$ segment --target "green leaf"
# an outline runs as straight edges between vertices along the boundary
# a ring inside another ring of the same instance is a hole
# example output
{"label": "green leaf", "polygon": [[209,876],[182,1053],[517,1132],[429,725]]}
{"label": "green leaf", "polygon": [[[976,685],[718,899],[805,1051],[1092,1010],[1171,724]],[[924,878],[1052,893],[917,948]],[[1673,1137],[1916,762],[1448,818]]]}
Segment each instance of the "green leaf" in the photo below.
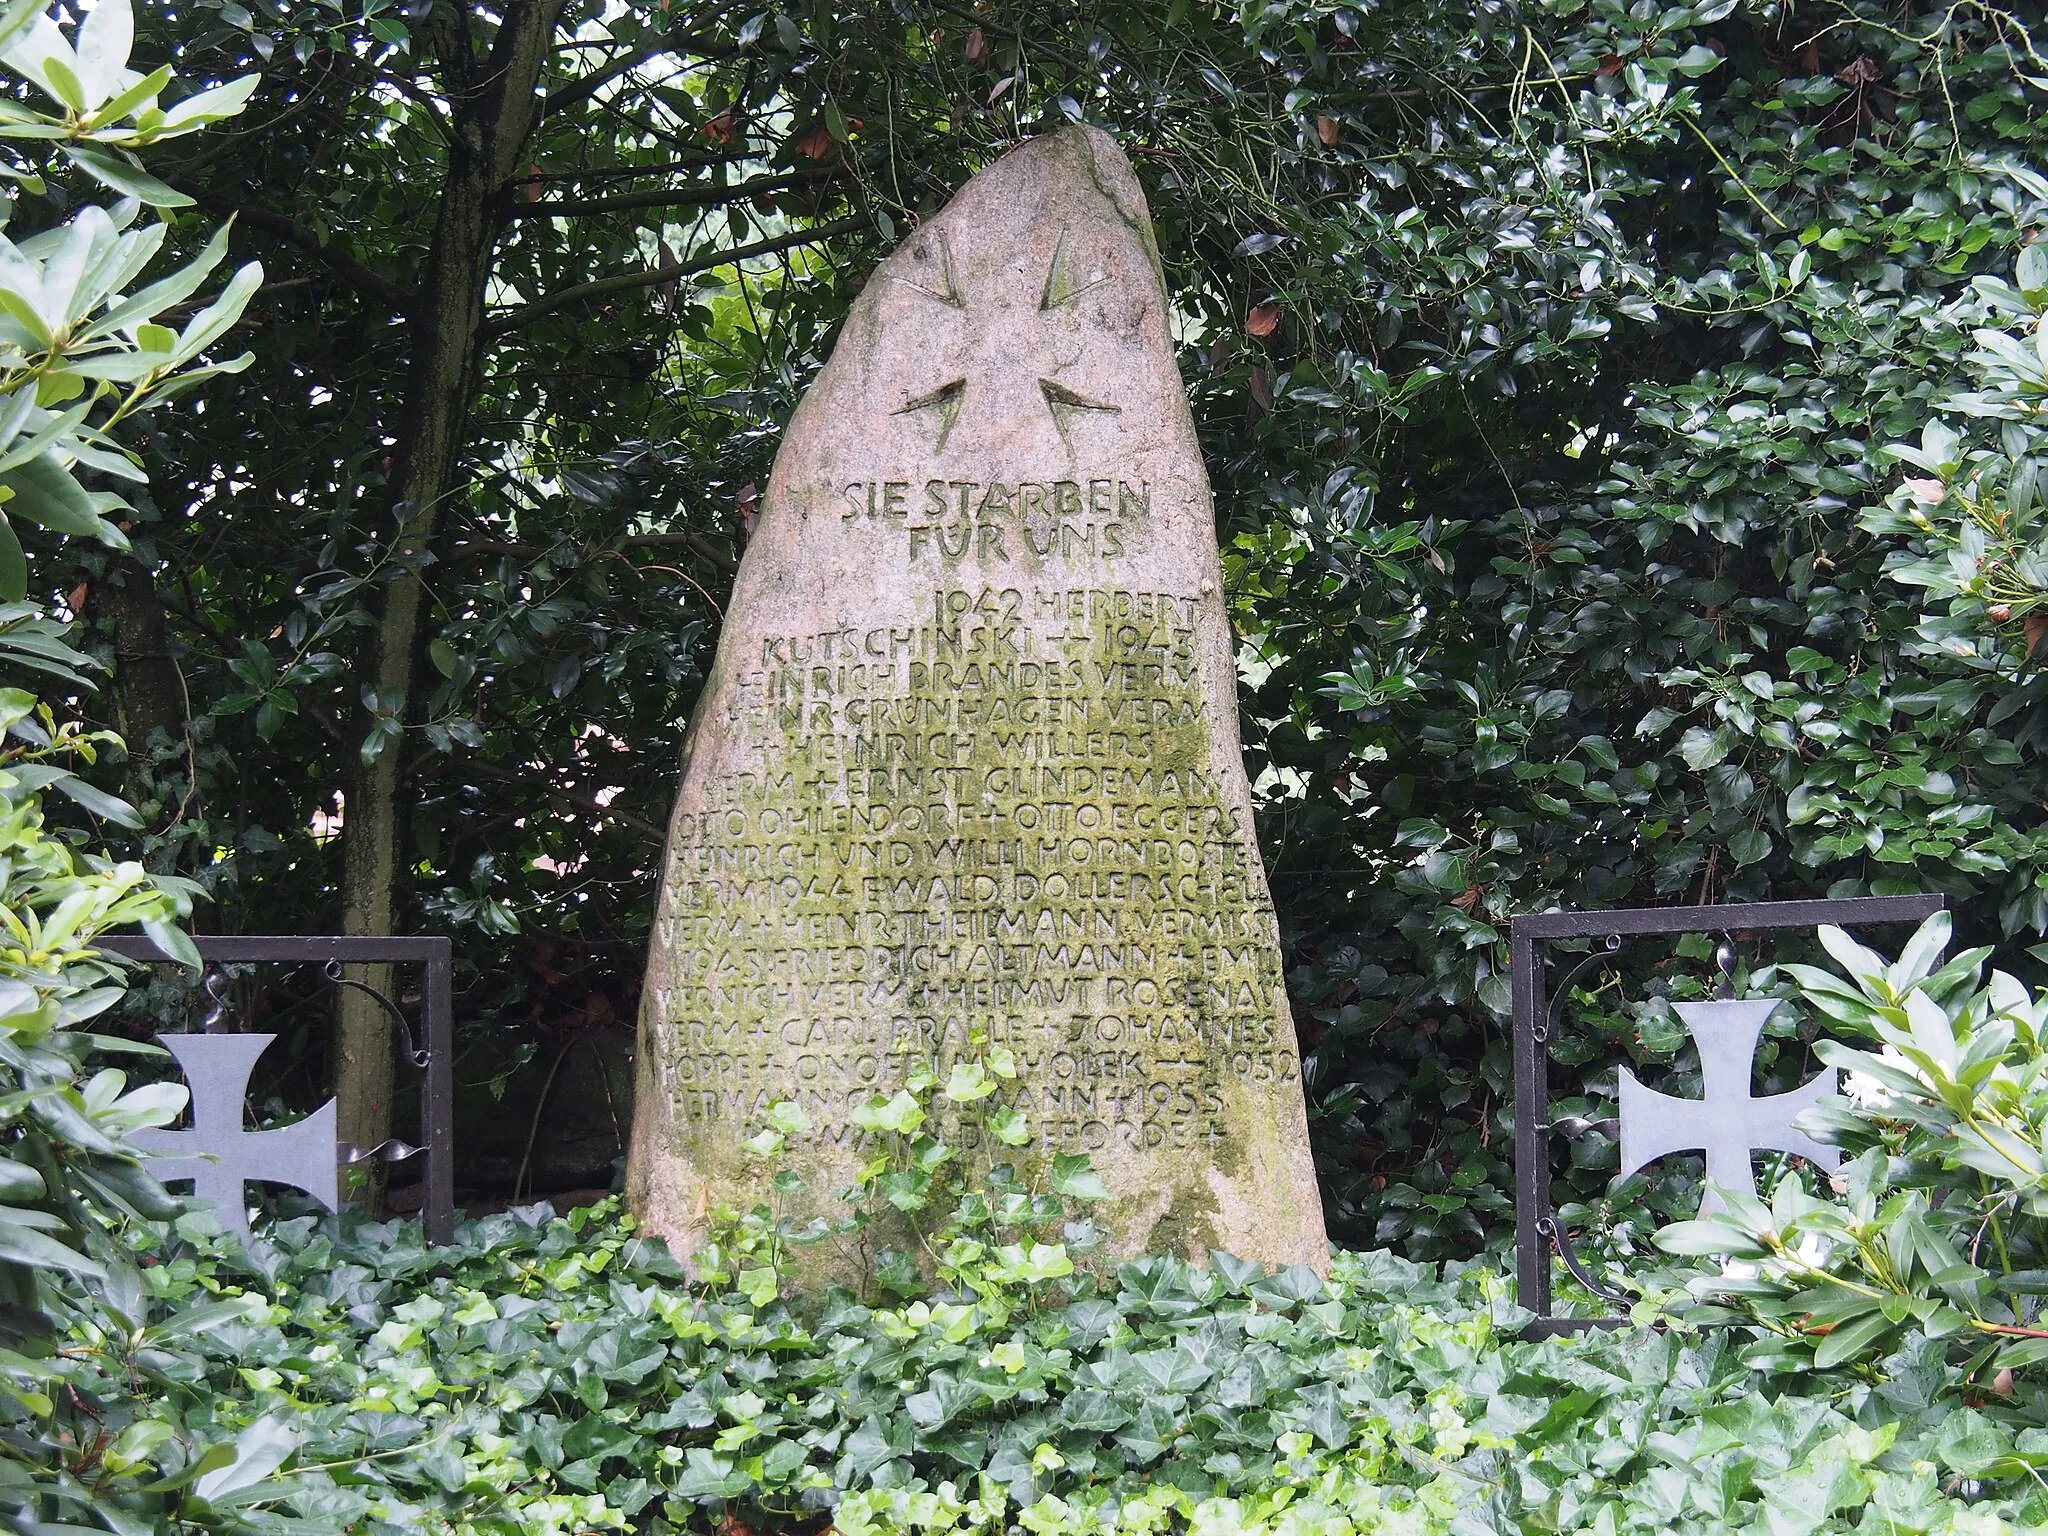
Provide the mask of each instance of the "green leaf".
{"label": "green leaf", "polygon": [[1672,1254],[1702,1256],[1724,1256],[1748,1259],[1758,1259],[1767,1256],[1767,1250],[1738,1225],[1721,1216],[1710,1216],[1691,1221],[1670,1224],[1659,1229],[1654,1238],[1657,1246]]}
{"label": "green leaf", "polygon": [[20,35],[42,17],[48,8],[47,0],[9,0],[4,6],[0,6],[0,53],[11,52]]}
{"label": "green leaf", "polygon": [[1071,1199],[1098,1200],[1107,1198],[1109,1193],[1087,1154],[1061,1154],[1054,1157],[1050,1173],[1050,1184],[1058,1194]]}
{"label": "green leaf", "polygon": [[1873,1313],[1837,1326],[1821,1340],[1815,1350],[1814,1363],[1818,1369],[1827,1369],[1859,1356],[1866,1348],[1893,1328],[1893,1324],[1881,1313]]}
{"label": "green leaf", "polygon": [[1818,928],[1818,936],[1825,949],[1847,973],[1862,986],[1880,996],[1884,995],[1882,988],[1886,967],[1877,955],[1853,939],[1842,929],[1828,924]]}
{"label": "green leaf", "polygon": [[1307,1428],[1330,1450],[1340,1450],[1352,1439],[1352,1427],[1343,1407],[1339,1390],[1335,1382],[1325,1380],[1304,1385],[1296,1395],[1304,1414]]}
{"label": "green leaf", "polygon": [[[25,554],[18,538],[4,514],[0,512],[0,600],[15,602],[23,600],[26,595],[28,574]],[[5,638],[0,636],[0,650],[5,648]]]}
{"label": "green leaf", "polygon": [[10,1156],[0,1159],[0,1201],[12,1203],[42,1199],[48,1192],[42,1175],[34,1168]]}
{"label": "green leaf", "polygon": [[191,1486],[195,1496],[214,1504],[232,1494],[251,1489],[269,1479],[298,1450],[299,1434],[284,1415],[272,1415],[251,1423],[233,1440],[233,1459],[196,1477]]}
{"label": "green leaf", "polygon": [[75,166],[114,188],[123,197],[132,197],[142,205],[154,209],[187,209],[194,201],[166,182],[162,182],[117,150],[106,150],[95,143],[67,143],[62,149]]}
{"label": "green leaf", "polygon": [[204,971],[204,963],[195,945],[180,927],[166,921],[148,920],[140,924],[144,933],[157,948],[196,976]]}
{"label": "green leaf", "polygon": [[2022,248],[2015,266],[2015,282],[2029,302],[2038,304],[2041,299],[2048,298],[2048,247],[2036,240]]}
{"label": "green leaf", "polygon": [[134,40],[134,26],[130,0],[96,0],[77,28],[75,44],[77,72],[86,106],[95,109],[120,90],[120,78],[126,68]]}
{"label": "green leaf", "polygon": [[1768,835],[1759,828],[1745,827],[1730,836],[1727,845],[1728,851],[1739,867],[1757,863],[1769,854],[1772,844]]}
{"label": "green leaf", "polygon": [[977,1101],[995,1092],[997,1083],[979,1062],[956,1062],[952,1067],[948,1081],[943,1090],[946,1098],[958,1104]]}
{"label": "green leaf", "polygon": [[56,533],[97,538],[101,524],[92,498],[80,487],[70,472],[53,452],[0,474],[0,484],[14,493],[3,503],[8,517],[22,517]]}
{"label": "green leaf", "polygon": [[1734,744],[1733,734],[1724,726],[1710,730],[1697,726],[1688,729],[1681,738],[1678,749],[1687,766],[1696,771],[1704,771],[1717,765],[1727,757]]}
{"label": "green leaf", "polygon": [[228,1323],[264,1317],[268,1311],[268,1304],[260,1295],[246,1295],[187,1309],[145,1330],[146,1337],[160,1346],[203,1333]]}
{"label": "green leaf", "polygon": [[0,1262],[19,1264],[34,1268],[60,1271],[86,1277],[101,1278],[106,1272],[98,1262],[43,1233],[10,1221],[0,1220]]}
{"label": "green leaf", "polygon": [[141,814],[124,799],[101,789],[74,775],[69,773],[52,781],[51,787],[75,802],[93,815],[131,829],[140,829],[144,824]]}
{"label": "green leaf", "polygon": [[1106,1392],[1090,1388],[1070,1393],[1059,1404],[1059,1420],[1063,1427],[1088,1434],[1102,1434],[1114,1432],[1130,1421],[1131,1413]]}

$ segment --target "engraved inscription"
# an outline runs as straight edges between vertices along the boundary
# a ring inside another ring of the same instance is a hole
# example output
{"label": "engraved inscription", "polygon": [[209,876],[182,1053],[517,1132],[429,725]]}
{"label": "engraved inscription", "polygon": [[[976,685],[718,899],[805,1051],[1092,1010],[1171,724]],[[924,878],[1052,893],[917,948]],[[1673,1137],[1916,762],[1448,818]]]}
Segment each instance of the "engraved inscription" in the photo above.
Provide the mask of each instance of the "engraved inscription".
{"label": "engraved inscription", "polygon": [[[900,532],[910,555],[954,563],[971,556],[986,560],[1029,555],[1041,559],[1124,555],[1132,549],[1135,526],[1152,515],[1152,489],[1149,481],[1108,474],[1046,482],[913,478],[849,481],[839,489],[841,520],[874,522]],[[946,408],[958,398],[941,391],[902,409]]]}
{"label": "engraved inscription", "polygon": [[[1194,652],[1197,595],[1098,585],[1047,590],[945,584],[942,576],[917,621],[764,637],[732,683],[721,728],[743,737],[764,769],[726,774],[673,832],[665,950],[677,960],[654,1003],[671,1025],[660,1085],[684,1123],[751,1122],[779,1097],[794,1097],[824,1145],[858,1146],[850,1111],[925,1060],[942,1075],[979,1041],[1013,1051],[1019,1071],[994,1102],[1026,1111],[1044,1151],[1218,1147],[1229,1135],[1222,1093],[1229,1084],[1296,1084],[1300,1065],[1285,1020],[1276,927],[1244,820],[1209,764],[1207,709]],[[885,521],[941,551],[949,530],[1032,540],[1034,514],[1105,536],[1121,517],[1149,515],[1150,486],[1114,475],[1037,485],[905,479],[849,482],[844,516]]]}

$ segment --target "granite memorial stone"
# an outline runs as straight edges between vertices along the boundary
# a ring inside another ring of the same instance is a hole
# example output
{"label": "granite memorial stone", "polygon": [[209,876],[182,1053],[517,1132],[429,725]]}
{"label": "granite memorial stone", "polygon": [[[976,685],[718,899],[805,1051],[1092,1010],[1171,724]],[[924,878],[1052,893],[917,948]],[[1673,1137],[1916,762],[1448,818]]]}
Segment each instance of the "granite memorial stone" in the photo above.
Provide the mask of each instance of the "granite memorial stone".
{"label": "granite memorial stone", "polygon": [[628,1196],[648,1228],[688,1250],[710,1204],[764,1198],[769,1174],[740,1147],[776,1101],[794,1101],[812,1125],[782,1156],[808,1183],[794,1215],[824,1211],[873,1151],[850,1115],[925,1059],[944,1081],[953,1061],[997,1045],[1014,1053],[1018,1075],[946,1134],[971,1151],[988,1108],[1017,1107],[1034,1128],[1020,1172],[1058,1153],[1088,1152],[1111,1194],[1093,1212],[1113,1252],[1224,1250],[1271,1263],[1324,1264],[1326,1246],[1272,906],[1253,835],[1211,498],[1175,358],[1149,213],[1125,157],[1103,133],[1078,127],[1027,142],[978,176],[875,271],[789,427],[738,575],[716,662],[688,734],[642,1008]]}

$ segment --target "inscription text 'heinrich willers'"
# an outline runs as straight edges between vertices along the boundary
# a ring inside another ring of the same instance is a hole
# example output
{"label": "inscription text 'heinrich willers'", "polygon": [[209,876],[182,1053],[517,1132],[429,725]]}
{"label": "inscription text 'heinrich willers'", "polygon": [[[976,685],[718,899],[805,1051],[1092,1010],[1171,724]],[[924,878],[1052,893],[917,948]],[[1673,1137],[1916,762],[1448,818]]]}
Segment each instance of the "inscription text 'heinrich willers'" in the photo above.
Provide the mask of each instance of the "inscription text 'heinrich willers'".
{"label": "inscription text 'heinrich willers'", "polygon": [[947,1136],[973,1152],[986,1108],[1018,1108],[1033,1127],[1024,1173],[1059,1152],[1090,1152],[1112,1195],[1101,1221],[1117,1250],[1223,1248],[1272,1261],[1323,1261],[1322,1225],[1306,1147],[1300,1065],[1236,736],[1234,667],[1208,492],[1174,363],[1142,199],[1119,152],[1101,135],[1079,130],[1033,141],[986,172],[877,271],[788,431],[691,731],[670,837],[645,996],[629,1194],[654,1229],[688,1244],[707,1202],[753,1199],[764,1179],[737,1148],[776,1101],[794,1101],[812,1125],[788,1150],[816,1201],[844,1186],[873,1149],[852,1113],[925,1062],[944,1079],[954,1059],[1005,1046],[1018,1074]]}

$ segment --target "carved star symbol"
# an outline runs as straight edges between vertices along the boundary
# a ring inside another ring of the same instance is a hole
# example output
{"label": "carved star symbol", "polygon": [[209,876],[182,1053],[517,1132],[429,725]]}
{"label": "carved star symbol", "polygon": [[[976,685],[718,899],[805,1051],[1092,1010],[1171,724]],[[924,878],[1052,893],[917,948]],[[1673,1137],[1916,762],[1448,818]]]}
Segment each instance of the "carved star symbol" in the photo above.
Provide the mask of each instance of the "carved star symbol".
{"label": "carved star symbol", "polygon": [[[1037,315],[1049,315],[1074,302],[1081,294],[1111,281],[1107,273],[1097,271],[1084,278],[1076,278],[1070,257],[1070,230],[1063,229],[1056,243],[1036,306]],[[930,413],[939,425],[933,451],[944,449],[970,387],[967,375],[961,375],[907,400],[891,414]],[[1052,377],[1036,375],[1037,392],[1063,441],[1067,440],[1070,421],[1076,413],[1118,414],[1121,406],[1080,393]],[[958,281],[945,231],[936,233],[939,269],[937,286],[899,275],[894,281],[926,297],[965,313],[969,302]]]}

